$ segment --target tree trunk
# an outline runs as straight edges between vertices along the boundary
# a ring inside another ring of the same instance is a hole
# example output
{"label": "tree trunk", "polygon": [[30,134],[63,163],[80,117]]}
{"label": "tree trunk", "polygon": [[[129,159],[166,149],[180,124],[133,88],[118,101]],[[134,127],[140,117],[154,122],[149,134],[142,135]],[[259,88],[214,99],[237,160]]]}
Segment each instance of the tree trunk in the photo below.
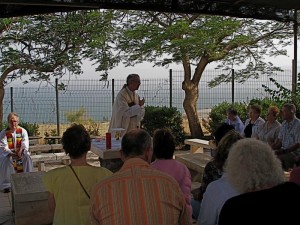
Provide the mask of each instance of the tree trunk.
{"label": "tree trunk", "polygon": [[192,138],[198,138],[202,136],[203,136],[203,132],[201,126],[197,112],[197,104],[199,91],[198,89],[198,85],[193,83],[192,81],[188,80],[189,81],[184,81],[182,85],[182,88],[185,92],[185,97],[183,102],[183,106],[186,113],[191,133]]}
{"label": "tree trunk", "polygon": [[199,120],[197,109],[197,103],[199,96],[199,83],[206,66],[209,62],[208,58],[207,56],[203,56],[198,63],[194,74],[192,80],[191,77],[191,73],[190,64],[187,60],[183,61],[184,73],[184,80],[182,84],[182,88],[185,92],[185,97],[183,102],[183,106],[187,116],[188,121],[191,134],[191,137],[196,138],[198,138],[204,135],[203,132],[200,121]]}

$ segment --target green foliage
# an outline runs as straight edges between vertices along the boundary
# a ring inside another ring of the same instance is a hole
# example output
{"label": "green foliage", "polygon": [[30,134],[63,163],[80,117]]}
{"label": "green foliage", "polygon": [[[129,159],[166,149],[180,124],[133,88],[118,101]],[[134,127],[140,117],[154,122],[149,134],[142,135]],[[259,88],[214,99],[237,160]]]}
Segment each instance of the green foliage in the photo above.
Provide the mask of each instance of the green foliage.
{"label": "green foliage", "polygon": [[178,145],[183,144],[184,138],[184,133],[182,123],[182,117],[181,113],[176,109],[178,108],[172,107],[173,108],[166,107],[146,106],[145,109],[145,114],[144,118],[141,123],[141,127],[149,132],[152,137],[154,135],[153,134],[156,129],[163,128],[167,128],[171,129],[172,132],[176,139],[176,144]]}
{"label": "green foliage", "polygon": [[[56,129],[52,129],[51,131],[50,129],[50,133],[46,131],[47,132],[44,132],[45,137],[56,136],[58,136],[57,131]],[[48,139],[46,142],[46,144],[55,144],[55,142],[56,144],[55,139]]]}
{"label": "green foliage", "polygon": [[39,125],[35,123],[31,124],[32,123],[24,122],[20,121],[19,124],[19,126],[23,127],[27,131],[29,136],[36,136],[40,134],[38,131],[39,129]]}

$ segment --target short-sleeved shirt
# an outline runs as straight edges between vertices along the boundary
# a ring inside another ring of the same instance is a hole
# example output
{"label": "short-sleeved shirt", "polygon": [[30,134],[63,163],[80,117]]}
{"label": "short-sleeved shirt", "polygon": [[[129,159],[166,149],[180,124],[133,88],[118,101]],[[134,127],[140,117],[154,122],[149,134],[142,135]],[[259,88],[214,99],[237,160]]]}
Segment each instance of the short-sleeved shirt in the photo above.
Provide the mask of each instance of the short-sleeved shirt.
{"label": "short-sleeved shirt", "polygon": [[300,142],[300,120],[297,118],[296,118],[289,122],[283,121],[282,124],[281,128],[279,132],[278,138],[280,139],[282,146],[283,149],[289,148],[295,144]]}
{"label": "short-sleeved shirt", "polygon": [[[89,204],[90,200],[85,193],[74,174],[69,166],[58,168],[48,171],[43,177],[43,182],[47,190],[54,195],[56,205],[55,210],[54,216],[53,225],[82,225],[89,224]],[[73,168],[88,193],[90,194],[92,186],[100,181],[106,177],[112,175],[112,172],[104,168],[99,167],[87,166],[73,166]]]}

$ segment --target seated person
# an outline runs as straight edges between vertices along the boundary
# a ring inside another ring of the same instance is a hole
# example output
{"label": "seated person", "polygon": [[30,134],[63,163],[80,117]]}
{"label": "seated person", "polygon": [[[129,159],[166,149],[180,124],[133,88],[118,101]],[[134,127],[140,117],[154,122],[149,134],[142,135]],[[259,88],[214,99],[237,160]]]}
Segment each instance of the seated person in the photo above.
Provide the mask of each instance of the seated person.
{"label": "seated person", "polygon": [[155,159],[151,164],[152,167],[166,173],[171,176],[177,181],[179,185],[181,190],[185,197],[188,211],[189,211],[190,217],[191,221],[192,219],[191,192],[191,176],[190,172],[186,166],[182,163],[172,158],[174,154],[175,148],[175,139],[170,130],[170,129],[165,128],[155,130],[153,137],[153,152]]}
{"label": "seated person", "polygon": [[83,125],[78,125],[74,124],[63,133],[62,140],[62,146],[68,156],[69,154],[71,161],[70,165],[54,169],[47,172],[42,178],[45,186],[49,193],[48,201],[50,212],[54,213],[53,225],[70,225],[89,224],[89,209],[90,195],[92,186],[108,176],[112,175],[112,172],[104,168],[91,166],[87,163],[86,159],[87,153],[91,147],[91,141],[90,136]]}
{"label": "seated person", "polygon": [[244,137],[249,138],[257,138],[258,136],[258,134],[262,127],[265,122],[265,120],[260,117],[261,112],[262,110],[261,106],[257,104],[254,104],[249,106],[249,110],[248,112],[249,118],[245,121],[244,136]]}
{"label": "seated person", "polygon": [[227,120],[226,118],[225,123],[230,124],[228,125],[233,125],[235,130],[239,133],[242,134],[243,134],[244,130],[244,126],[245,127],[243,123],[237,114],[237,111],[235,109],[231,108],[227,110]]}
{"label": "seated person", "polygon": [[216,149],[216,153],[214,155],[212,160],[206,164],[202,177],[202,181],[199,190],[196,190],[196,196],[194,196],[191,200],[192,207],[193,211],[193,219],[197,220],[199,213],[201,201],[208,185],[211,182],[221,177],[223,173],[223,166],[227,157],[228,153],[228,149],[227,147],[233,143],[230,140],[222,142],[221,146],[219,144],[224,136],[228,133],[230,132],[234,132],[234,133],[237,138],[242,138],[238,133],[234,131],[234,127],[225,123],[222,123],[218,128],[214,134],[215,139],[215,143],[217,147]]}
{"label": "seated person", "polygon": [[[213,225],[218,224],[219,215],[223,205],[228,199],[239,194],[268,188],[282,183],[285,179],[280,162],[272,150],[267,144],[255,139],[246,138],[238,141],[230,148],[225,168],[225,172],[220,179],[214,181],[209,184],[205,193],[201,204],[200,213],[198,218],[197,225]],[[271,224],[269,223],[262,223],[258,222],[258,224]],[[252,207],[256,208],[256,203]],[[241,216],[236,213],[236,217]]]}
{"label": "seated person", "polygon": [[297,158],[300,154],[300,120],[296,116],[296,109],[295,105],[290,103],[285,103],[282,108],[282,119],[284,120],[280,129],[279,134],[275,142],[271,146],[275,151],[279,159],[281,160],[283,168],[286,170],[293,168],[297,161]]}
{"label": "seated person", "polygon": [[300,203],[300,186],[292,182],[284,182],[273,187],[264,189],[259,191],[254,191],[233,197],[226,201],[220,213],[218,225],[252,225],[256,224],[269,225],[281,225],[285,224],[292,225],[299,225],[299,208],[291,203]]}
{"label": "seated person", "polygon": [[0,136],[0,166],[1,170],[0,175],[0,189],[5,193],[10,192],[11,185],[10,178],[11,174],[15,173],[16,167],[15,169],[13,165],[17,163],[21,164],[22,172],[33,172],[33,166],[32,161],[30,157],[29,146],[29,140],[27,131],[23,128],[18,125],[19,121],[19,117],[16,112],[11,112],[8,116],[8,128],[1,131]]}
{"label": "seated person", "polygon": [[124,163],[121,169],[110,177],[102,181],[95,185],[92,191],[90,206],[90,213],[91,225],[102,224],[131,225],[169,225],[173,224],[182,225],[190,225],[191,221],[187,209],[185,199],[176,180],[173,177],[150,166],[153,154],[153,146],[152,139],[148,132],[142,129],[132,129],[123,136],[121,143],[121,157]]}
{"label": "seated person", "polygon": [[262,141],[267,143],[272,146],[277,138],[278,137],[281,126],[281,125],[277,120],[277,118],[279,114],[279,109],[275,106],[270,106],[268,109],[266,121],[263,125],[261,129],[258,134],[258,139]]}

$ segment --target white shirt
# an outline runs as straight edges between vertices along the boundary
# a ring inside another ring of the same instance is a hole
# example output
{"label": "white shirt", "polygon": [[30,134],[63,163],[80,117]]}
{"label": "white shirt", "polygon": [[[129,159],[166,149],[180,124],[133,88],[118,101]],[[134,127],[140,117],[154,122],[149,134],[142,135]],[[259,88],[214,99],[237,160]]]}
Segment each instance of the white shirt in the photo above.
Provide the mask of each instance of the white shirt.
{"label": "white shirt", "polygon": [[235,190],[229,182],[226,173],[224,173],[221,178],[212,182],[208,185],[203,197],[201,204],[199,216],[197,221],[197,225],[217,225],[218,223],[218,218],[221,210],[224,204],[228,199],[237,195],[239,195],[239,192]]}

